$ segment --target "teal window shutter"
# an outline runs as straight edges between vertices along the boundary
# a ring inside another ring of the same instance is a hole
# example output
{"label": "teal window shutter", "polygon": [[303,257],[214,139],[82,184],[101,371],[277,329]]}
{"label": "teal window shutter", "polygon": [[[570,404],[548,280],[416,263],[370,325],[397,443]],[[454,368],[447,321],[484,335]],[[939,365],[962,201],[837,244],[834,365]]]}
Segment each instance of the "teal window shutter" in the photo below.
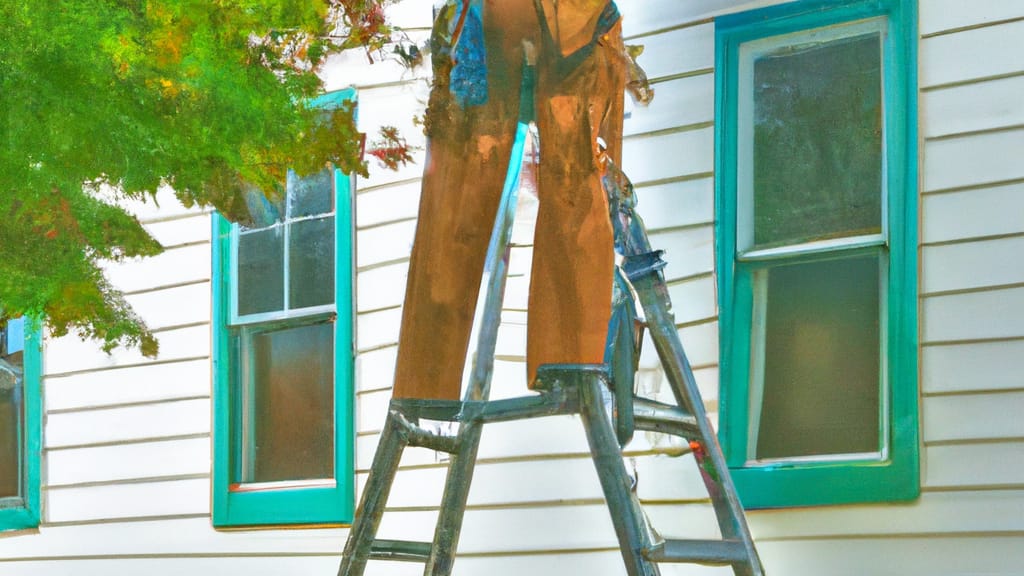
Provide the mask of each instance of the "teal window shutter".
{"label": "teal window shutter", "polygon": [[0,330],[0,531],[25,529],[38,526],[40,519],[40,469],[42,414],[41,387],[41,332],[23,318],[9,320]]}
{"label": "teal window shutter", "polygon": [[716,19],[716,244],[721,332],[720,438],[743,505],[754,508],[908,500],[919,495],[917,376],[917,296],[916,3],[903,0],[803,0]]}
{"label": "teal window shutter", "polygon": [[[255,189],[247,197],[251,219],[245,225],[233,224],[216,214],[213,219],[214,411],[213,524],[218,527],[349,523],[354,515],[353,332],[352,177],[334,168],[304,177],[289,172],[284,197],[271,201]],[[349,89],[319,97],[312,105],[330,108],[355,100],[355,90]]]}

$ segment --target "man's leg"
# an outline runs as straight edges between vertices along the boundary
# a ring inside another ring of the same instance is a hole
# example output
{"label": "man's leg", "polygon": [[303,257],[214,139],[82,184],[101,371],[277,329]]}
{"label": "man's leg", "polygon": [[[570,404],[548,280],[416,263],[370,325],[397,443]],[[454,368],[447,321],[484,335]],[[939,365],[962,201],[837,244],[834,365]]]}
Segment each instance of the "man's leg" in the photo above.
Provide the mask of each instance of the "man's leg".
{"label": "man's leg", "polygon": [[[599,363],[603,361],[610,310],[614,259],[612,231],[605,194],[600,182],[601,173],[596,161],[595,140],[601,134],[621,134],[615,127],[620,119],[611,117],[623,96],[625,68],[620,61],[620,28],[617,24],[598,44],[591,55],[566,78],[551,78],[552,65],[540,70],[537,111],[541,142],[539,184],[540,204],[536,228],[528,318],[528,378],[532,384],[538,366],[545,363]],[[613,142],[613,149],[618,150],[619,142]]]}
{"label": "man's leg", "polygon": [[[488,245],[507,170],[518,107],[519,54],[507,55],[489,41],[487,58],[488,96],[486,102],[462,107],[449,88],[451,62],[435,56],[435,79],[427,114],[428,154],[423,179],[417,228],[411,259],[403,313],[393,397],[453,399],[459,398],[464,363]],[[511,84],[515,91],[505,89]]]}

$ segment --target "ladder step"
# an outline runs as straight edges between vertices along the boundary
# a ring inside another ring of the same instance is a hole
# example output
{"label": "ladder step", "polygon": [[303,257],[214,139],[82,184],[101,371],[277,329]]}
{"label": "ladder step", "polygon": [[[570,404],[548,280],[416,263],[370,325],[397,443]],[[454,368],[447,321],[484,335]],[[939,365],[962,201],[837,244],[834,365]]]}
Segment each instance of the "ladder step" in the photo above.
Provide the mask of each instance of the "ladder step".
{"label": "ladder step", "polygon": [[607,364],[555,364],[543,364],[538,367],[536,379],[534,385],[534,390],[546,391],[551,390],[559,386],[568,387],[575,386],[592,378],[596,377],[607,381],[611,378]]}
{"label": "ladder step", "polygon": [[400,411],[391,411],[400,432],[409,446],[421,447],[452,454],[459,450],[458,436],[451,436],[423,429],[409,420]]}
{"label": "ladder step", "polygon": [[427,542],[375,539],[371,546],[369,558],[377,560],[420,562],[425,562],[430,558],[433,543]]}
{"label": "ladder step", "polygon": [[646,551],[644,555],[648,559],[654,562],[694,563],[716,565],[747,564],[750,560],[743,542],[738,540],[667,540]]}
{"label": "ladder step", "polygon": [[635,429],[672,434],[689,438],[699,437],[700,429],[695,417],[685,410],[677,406],[659,402],[644,398],[635,396],[633,400]]}

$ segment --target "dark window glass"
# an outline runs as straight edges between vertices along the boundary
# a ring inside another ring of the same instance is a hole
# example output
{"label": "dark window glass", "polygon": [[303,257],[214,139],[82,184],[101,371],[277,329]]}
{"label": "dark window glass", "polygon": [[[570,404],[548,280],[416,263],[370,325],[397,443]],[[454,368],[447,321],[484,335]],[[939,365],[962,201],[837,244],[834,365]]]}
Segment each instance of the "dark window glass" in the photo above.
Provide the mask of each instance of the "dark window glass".
{"label": "dark window glass", "polygon": [[252,476],[245,481],[262,482],[334,478],[334,359],[333,322],[256,333],[251,339],[253,372],[250,399],[250,417],[247,427],[249,432]]}
{"label": "dark window glass", "polygon": [[846,236],[881,233],[882,180],[882,108],[880,36],[879,32],[854,37],[782,48],[753,58],[754,143],[753,154],[753,245],[765,247]]}
{"label": "dark window glass", "polygon": [[284,306],[283,285],[284,281],[283,254],[284,233],[281,226],[263,230],[246,232],[239,235],[237,260],[238,276],[237,282],[238,314],[243,315],[282,310]]}
{"label": "dark window glass", "polygon": [[759,273],[757,282],[767,282],[765,315],[763,400],[755,454],[760,459],[878,452],[880,443],[880,344],[879,259],[878,254],[799,264],[778,266]]}
{"label": "dark window glass", "polygon": [[24,415],[24,405],[22,333],[4,326],[0,331],[0,498],[17,497],[21,495],[21,449]]}
{"label": "dark window glass", "polygon": [[330,213],[334,211],[334,195],[333,182],[334,170],[327,169],[300,179],[293,171],[289,171],[287,180],[289,209],[288,217],[292,219]]}
{"label": "dark window glass", "polygon": [[293,309],[334,303],[334,263],[335,259],[334,216],[296,222],[291,225],[289,244],[289,306]]}

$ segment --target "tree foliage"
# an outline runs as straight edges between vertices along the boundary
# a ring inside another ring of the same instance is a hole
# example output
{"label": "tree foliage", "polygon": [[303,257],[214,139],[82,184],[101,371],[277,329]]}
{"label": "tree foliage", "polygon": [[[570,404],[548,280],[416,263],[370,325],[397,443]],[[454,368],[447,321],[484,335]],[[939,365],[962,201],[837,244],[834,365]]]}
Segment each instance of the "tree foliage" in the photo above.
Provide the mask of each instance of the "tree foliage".
{"label": "tree foliage", "polygon": [[101,341],[107,350],[119,345],[138,346],[147,356],[157,353],[154,336],[102,273],[102,262],[157,254],[163,249],[133,217],[115,204],[120,199],[153,199],[158,188],[169,185],[185,205],[213,206],[232,219],[243,216],[242,188],[253,184],[269,195],[279,194],[288,167],[304,175],[332,162],[345,170],[366,173],[361,157],[362,136],[356,130],[351,109],[335,110],[326,121],[321,112],[302,105],[323,89],[315,72],[329,55],[348,48],[381,50],[391,31],[384,21],[383,6],[395,0],[54,0],[50,2],[2,2],[0,9],[5,32],[0,38],[0,242],[0,320],[23,315],[44,319],[55,336],[71,331]]}

